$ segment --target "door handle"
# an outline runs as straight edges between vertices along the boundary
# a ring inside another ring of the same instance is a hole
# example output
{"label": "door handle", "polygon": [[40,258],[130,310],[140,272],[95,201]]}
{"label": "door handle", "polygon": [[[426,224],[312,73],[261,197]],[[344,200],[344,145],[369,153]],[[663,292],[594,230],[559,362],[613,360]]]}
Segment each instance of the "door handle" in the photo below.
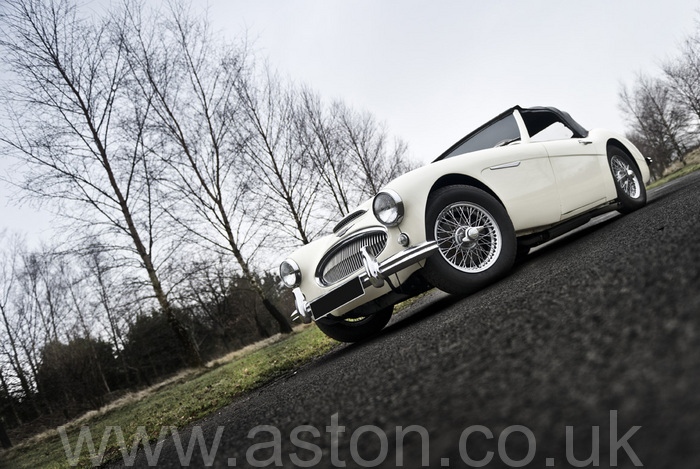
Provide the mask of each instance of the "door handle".
{"label": "door handle", "polygon": [[584,140],[578,140],[578,142],[582,145],[589,145],[593,143],[592,141]]}

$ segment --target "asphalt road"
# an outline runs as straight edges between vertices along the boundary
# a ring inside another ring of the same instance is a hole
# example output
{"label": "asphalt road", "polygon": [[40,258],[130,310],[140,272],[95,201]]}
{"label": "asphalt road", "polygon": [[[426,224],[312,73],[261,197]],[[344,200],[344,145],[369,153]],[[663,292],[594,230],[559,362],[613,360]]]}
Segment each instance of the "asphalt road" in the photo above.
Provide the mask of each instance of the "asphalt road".
{"label": "asphalt road", "polygon": [[[254,438],[247,437],[260,424],[279,428],[279,455],[285,468],[310,460],[322,467],[368,467],[372,461],[383,467],[393,467],[402,455],[404,467],[471,467],[477,463],[495,467],[591,467],[597,453],[601,467],[634,467],[635,461],[651,468],[700,468],[700,171],[649,193],[649,206],[628,216],[609,216],[533,252],[503,280],[467,298],[457,298],[434,291],[395,317],[381,335],[365,343],[340,346],[325,356],[239,400],[199,423],[209,449],[220,434],[213,464],[222,467],[250,467],[250,463],[274,458],[274,432],[259,428]],[[171,440],[166,442],[157,465],[179,467],[182,461]],[[202,466],[205,460],[197,447],[189,459],[192,466]],[[311,432],[294,434],[306,444],[291,440],[291,433],[302,424]],[[408,428],[402,448],[397,447],[397,433]],[[147,459],[141,453],[136,465],[147,466]],[[184,443],[190,441],[190,429],[180,435]],[[567,425],[573,433],[567,444]]]}

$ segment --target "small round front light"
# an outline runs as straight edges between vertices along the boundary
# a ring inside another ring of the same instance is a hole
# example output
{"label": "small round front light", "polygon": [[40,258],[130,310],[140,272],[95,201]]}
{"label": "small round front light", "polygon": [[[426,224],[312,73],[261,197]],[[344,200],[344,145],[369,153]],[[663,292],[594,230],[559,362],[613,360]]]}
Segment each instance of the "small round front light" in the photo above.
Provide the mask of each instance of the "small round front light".
{"label": "small round front light", "polygon": [[280,276],[285,285],[291,288],[299,286],[301,281],[301,272],[297,263],[289,258],[281,263],[280,268]]}
{"label": "small round front light", "polygon": [[378,193],[375,197],[373,203],[373,213],[379,222],[387,226],[396,226],[402,221],[404,213],[404,208],[402,200],[398,194],[392,190],[385,190]]}

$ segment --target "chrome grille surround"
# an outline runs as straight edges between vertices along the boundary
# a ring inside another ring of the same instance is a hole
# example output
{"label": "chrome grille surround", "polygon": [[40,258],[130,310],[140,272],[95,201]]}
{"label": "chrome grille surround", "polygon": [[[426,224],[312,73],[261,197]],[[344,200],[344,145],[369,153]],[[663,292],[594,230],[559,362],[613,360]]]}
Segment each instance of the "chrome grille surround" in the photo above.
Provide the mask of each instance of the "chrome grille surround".
{"label": "chrome grille surround", "polygon": [[374,228],[376,229],[365,230],[354,234],[334,247],[325,254],[318,266],[316,273],[316,279],[321,286],[327,286],[332,285],[346,278],[355,272],[363,268],[363,258],[361,252],[362,247],[367,247],[369,254],[375,257],[379,255],[386,247],[388,237],[386,231]]}

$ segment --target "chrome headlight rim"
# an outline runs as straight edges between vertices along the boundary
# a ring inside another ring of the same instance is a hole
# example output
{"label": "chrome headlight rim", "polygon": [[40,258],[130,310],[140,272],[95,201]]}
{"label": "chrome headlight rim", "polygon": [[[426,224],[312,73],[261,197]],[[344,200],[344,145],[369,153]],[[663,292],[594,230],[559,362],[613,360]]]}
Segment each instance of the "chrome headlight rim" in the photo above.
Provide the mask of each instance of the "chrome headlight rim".
{"label": "chrome headlight rim", "polygon": [[[404,205],[402,200],[398,193],[391,189],[384,189],[375,195],[372,205],[373,212],[376,219],[382,224],[386,226],[393,227],[399,225],[403,219],[404,215]],[[378,212],[377,203],[381,198],[389,197],[393,205],[392,209],[396,209],[396,215],[391,219],[383,219]]]}
{"label": "chrome headlight rim", "polygon": [[[301,271],[298,265],[294,260],[290,259],[286,259],[280,264],[279,271],[282,281],[286,286],[290,288],[294,288],[299,286],[301,282]],[[289,278],[292,276],[293,274],[293,278]]]}

